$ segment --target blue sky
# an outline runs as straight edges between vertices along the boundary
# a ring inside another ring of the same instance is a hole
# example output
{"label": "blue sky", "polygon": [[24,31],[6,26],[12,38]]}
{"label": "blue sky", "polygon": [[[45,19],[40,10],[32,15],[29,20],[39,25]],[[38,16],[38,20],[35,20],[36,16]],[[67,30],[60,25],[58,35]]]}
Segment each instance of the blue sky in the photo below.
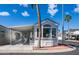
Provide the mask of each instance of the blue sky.
{"label": "blue sky", "polygon": [[[63,7],[64,11],[64,16],[66,14],[70,14],[72,17],[72,19],[70,23],[70,28],[79,28],[79,5],[71,4],[68,4],[64,5],[64,9]],[[65,29],[67,29],[67,25],[68,25],[65,21]]]}
{"label": "blue sky", "polygon": [[[27,25],[31,25],[36,23],[37,21],[37,17],[36,8],[32,9],[31,6],[32,5],[24,4],[3,4],[1,5],[0,3],[0,25],[9,26],[14,26]],[[54,5],[54,4],[47,5],[49,4],[39,4],[39,7],[41,16],[41,20],[46,19],[44,18],[49,18],[59,23],[60,24],[59,27],[60,31],[61,30],[62,20],[62,5],[60,4],[55,5],[57,4]],[[72,16],[72,21],[70,23],[70,28],[79,28],[78,25],[79,25],[78,21],[79,15],[79,5],[74,5],[76,4],[67,5],[68,4],[64,5],[63,11],[64,9],[64,15],[67,14],[71,14]],[[65,29],[67,29],[67,23],[65,23]]]}

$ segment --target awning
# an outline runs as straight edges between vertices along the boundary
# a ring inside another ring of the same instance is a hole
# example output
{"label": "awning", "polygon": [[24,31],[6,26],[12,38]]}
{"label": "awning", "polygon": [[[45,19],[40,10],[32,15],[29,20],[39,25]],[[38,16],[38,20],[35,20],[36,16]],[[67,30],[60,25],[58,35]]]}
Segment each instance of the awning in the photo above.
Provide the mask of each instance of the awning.
{"label": "awning", "polygon": [[34,26],[20,26],[18,27],[13,27],[13,29],[20,31],[31,31],[33,27]]}

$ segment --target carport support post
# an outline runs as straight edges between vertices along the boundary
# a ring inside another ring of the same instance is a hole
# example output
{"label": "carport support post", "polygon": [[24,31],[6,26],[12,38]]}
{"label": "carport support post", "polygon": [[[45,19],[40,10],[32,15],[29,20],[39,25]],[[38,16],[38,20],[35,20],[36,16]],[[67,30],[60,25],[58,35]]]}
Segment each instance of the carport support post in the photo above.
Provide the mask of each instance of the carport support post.
{"label": "carport support post", "polygon": [[11,27],[10,29],[10,46],[11,44],[11,40],[12,34]]}

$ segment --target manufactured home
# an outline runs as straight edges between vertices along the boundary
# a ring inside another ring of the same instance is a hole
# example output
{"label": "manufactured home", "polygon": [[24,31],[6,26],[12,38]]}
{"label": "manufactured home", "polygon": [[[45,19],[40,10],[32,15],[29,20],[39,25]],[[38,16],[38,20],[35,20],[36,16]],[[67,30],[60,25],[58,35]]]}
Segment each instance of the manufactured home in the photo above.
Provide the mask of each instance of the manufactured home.
{"label": "manufactured home", "polygon": [[[58,32],[58,23],[57,23],[54,21],[47,18],[48,19],[46,19],[42,21],[41,22],[41,33],[42,31],[41,38],[41,46],[54,46],[58,44],[57,34]],[[38,24],[35,24],[34,27],[34,45],[37,46],[38,46],[39,37],[39,33]]]}
{"label": "manufactured home", "polygon": [[[22,43],[22,44],[31,44],[35,46],[38,46],[38,41],[39,41],[39,29],[38,29],[38,23],[35,24],[31,26],[14,26],[9,28],[5,28],[5,30],[4,31],[8,31],[7,33],[8,33],[8,36],[7,37],[6,40],[8,40],[8,41],[10,44],[19,44],[19,43]],[[55,46],[58,45],[58,39],[57,39],[57,36],[58,36],[58,26],[59,24],[56,22],[48,18],[46,18],[45,20],[41,21],[41,31],[42,33],[41,33],[41,46]],[[7,35],[7,34],[4,34]],[[2,35],[0,34],[0,35]],[[0,27],[1,28],[1,27]],[[1,29],[0,29],[1,30]],[[3,29],[2,29],[3,30]],[[2,37],[3,38],[3,37]],[[3,39],[4,40],[4,39]],[[4,43],[4,42],[3,43]]]}

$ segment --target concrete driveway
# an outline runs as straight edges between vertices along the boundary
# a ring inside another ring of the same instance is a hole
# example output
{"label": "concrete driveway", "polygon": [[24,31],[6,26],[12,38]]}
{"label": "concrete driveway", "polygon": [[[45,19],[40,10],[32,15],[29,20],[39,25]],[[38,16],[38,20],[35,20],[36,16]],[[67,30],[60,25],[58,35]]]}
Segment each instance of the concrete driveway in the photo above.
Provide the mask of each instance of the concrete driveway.
{"label": "concrete driveway", "polygon": [[21,53],[26,51],[27,52],[31,51],[32,50],[32,46],[28,45],[16,44],[18,45],[10,45],[0,46],[0,53],[19,53],[20,52]]}
{"label": "concrete driveway", "polygon": [[31,45],[26,45],[18,44],[16,45],[10,45],[0,46],[0,54],[48,54],[57,53],[64,52],[73,51],[74,49],[74,47],[66,46],[61,46],[63,45],[59,46],[61,45],[53,47],[49,47],[41,48],[41,50],[39,49],[33,49],[33,46]]}

